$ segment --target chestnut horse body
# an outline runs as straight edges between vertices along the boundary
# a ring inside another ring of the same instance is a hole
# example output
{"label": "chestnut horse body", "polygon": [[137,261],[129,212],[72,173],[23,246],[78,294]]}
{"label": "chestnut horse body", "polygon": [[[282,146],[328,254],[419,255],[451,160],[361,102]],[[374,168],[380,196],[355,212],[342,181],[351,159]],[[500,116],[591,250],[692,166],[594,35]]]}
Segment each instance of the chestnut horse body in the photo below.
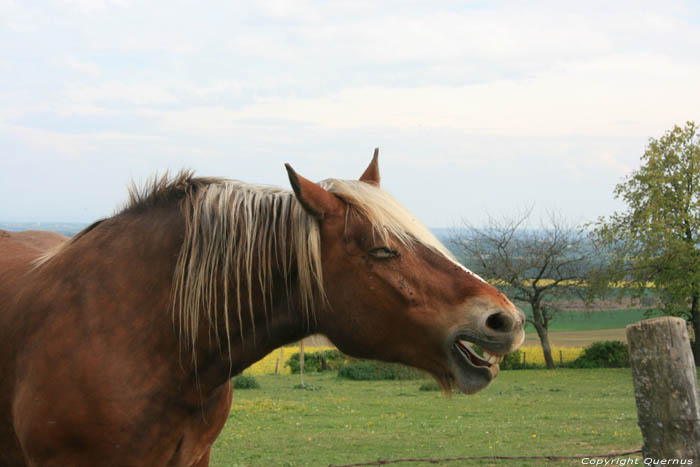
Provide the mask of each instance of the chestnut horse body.
{"label": "chestnut horse body", "polygon": [[[380,189],[376,155],[359,181],[326,180],[315,185],[287,167],[293,192],[220,179],[194,178],[188,173],[157,180],[141,191],[133,189],[129,205],[113,217],[96,222],[68,241],[59,235],[38,240],[28,234],[0,234],[0,392],[0,465],[50,465],[179,466],[208,465],[210,448],[225,423],[231,403],[231,377],[276,348],[314,333],[326,334],[345,354],[412,365],[430,373],[447,389],[454,385],[468,394],[486,386],[498,372],[498,360],[523,342],[523,314],[494,288],[455,262],[441,244],[395,200]],[[480,345],[486,352],[485,361],[473,353],[468,343]]]}

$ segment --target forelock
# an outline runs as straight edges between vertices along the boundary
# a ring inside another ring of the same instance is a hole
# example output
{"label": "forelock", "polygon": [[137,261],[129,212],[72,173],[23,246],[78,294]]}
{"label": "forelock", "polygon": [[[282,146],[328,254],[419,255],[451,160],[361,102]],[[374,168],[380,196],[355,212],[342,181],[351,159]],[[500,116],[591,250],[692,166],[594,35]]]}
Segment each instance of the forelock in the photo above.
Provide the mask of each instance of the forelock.
{"label": "forelock", "polygon": [[366,218],[373,227],[376,234],[385,241],[392,235],[405,246],[410,247],[416,242],[445,255],[450,259],[454,259],[452,254],[448,250],[422,222],[392,196],[382,189],[371,184],[352,180],[327,179],[318,183],[326,190],[337,195],[346,201],[350,208]]}

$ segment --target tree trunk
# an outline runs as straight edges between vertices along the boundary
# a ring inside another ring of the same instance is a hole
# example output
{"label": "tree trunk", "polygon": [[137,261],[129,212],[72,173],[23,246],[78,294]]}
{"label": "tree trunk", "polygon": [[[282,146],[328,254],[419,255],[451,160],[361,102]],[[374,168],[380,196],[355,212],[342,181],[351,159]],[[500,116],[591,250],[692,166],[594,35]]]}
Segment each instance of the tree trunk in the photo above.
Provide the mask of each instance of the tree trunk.
{"label": "tree trunk", "polygon": [[546,364],[548,369],[556,369],[552,355],[547,326],[543,318],[542,311],[539,304],[532,304],[533,317],[534,325],[541,343]]}
{"label": "tree trunk", "polygon": [[691,323],[693,328],[694,334],[694,340],[692,343],[692,348],[695,362],[696,366],[700,360],[700,293],[694,293],[691,299]]}

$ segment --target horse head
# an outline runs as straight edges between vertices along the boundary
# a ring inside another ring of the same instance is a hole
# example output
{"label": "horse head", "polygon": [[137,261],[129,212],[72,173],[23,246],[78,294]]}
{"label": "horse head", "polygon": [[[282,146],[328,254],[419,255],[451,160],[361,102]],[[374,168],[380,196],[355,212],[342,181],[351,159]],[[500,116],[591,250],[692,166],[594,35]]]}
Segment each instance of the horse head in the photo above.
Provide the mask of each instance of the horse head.
{"label": "horse head", "polygon": [[[486,387],[499,371],[498,363],[507,354],[519,347],[524,339],[524,315],[497,289],[459,264],[439,241],[397,201],[381,189],[376,149],[374,158],[358,181],[345,181],[330,179],[316,184],[299,175],[287,164],[289,179],[297,199],[304,210],[319,221],[325,306],[323,312],[316,313],[317,331],[327,335],[340,350],[351,356],[397,362],[422,369],[433,375],[446,391],[454,384],[464,393],[473,393]],[[480,357],[471,346],[476,343],[484,352]]]}

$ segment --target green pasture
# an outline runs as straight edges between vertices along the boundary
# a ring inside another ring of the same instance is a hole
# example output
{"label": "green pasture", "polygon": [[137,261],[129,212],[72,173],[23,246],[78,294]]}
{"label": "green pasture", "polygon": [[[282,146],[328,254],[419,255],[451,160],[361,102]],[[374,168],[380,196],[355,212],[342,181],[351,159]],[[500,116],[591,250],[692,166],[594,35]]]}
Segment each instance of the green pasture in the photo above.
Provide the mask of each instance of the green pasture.
{"label": "green pasture", "polygon": [[[625,310],[597,311],[568,311],[564,310],[556,313],[549,326],[550,331],[584,331],[604,329],[612,329],[623,328],[630,324],[651,317],[646,315],[644,310],[627,309]],[[526,328],[526,332],[534,332],[534,328],[531,324],[527,324]],[[524,312],[528,313],[527,308]],[[659,316],[657,314],[650,316]]]}
{"label": "green pasture", "polygon": [[[227,423],[212,450],[212,466],[283,466],[345,464],[382,459],[409,458],[439,458],[478,455],[582,455],[636,449],[642,444],[638,427],[630,369],[558,370],[503,371],[489,388],[475,395],[455,394],[449,399],[439,392],[419,391],[425,380],[356,382],[340,379],[333,372],[305,377],[305,382],[317,390],[294,389],[299,382],[299,375],[269,376],[258,377],[262,389],[235,391],[233,406]],[[499,461],[497,465],[553,465],[550,461]],[[490,461],[453,462],[447,465],[492,465]],[[577,460],[569,465],[581,465]]]}
{"label": "green pasture", "polygon": [[[583,347],[597,341],[614,340],[625,341],[625,326],[653,316],[659,316],[658,312],[650,315],[646,314],[644,310],[630,309],[604,311],[571,311],[565,310],[557,312],[549,325],[549,335],[551,344],[569,347]],[[528,323],[525,328],[526,336],[525,345],[539,345],[539,339],[533,326]],[[530,311],[525,309],[526,314]]]}

